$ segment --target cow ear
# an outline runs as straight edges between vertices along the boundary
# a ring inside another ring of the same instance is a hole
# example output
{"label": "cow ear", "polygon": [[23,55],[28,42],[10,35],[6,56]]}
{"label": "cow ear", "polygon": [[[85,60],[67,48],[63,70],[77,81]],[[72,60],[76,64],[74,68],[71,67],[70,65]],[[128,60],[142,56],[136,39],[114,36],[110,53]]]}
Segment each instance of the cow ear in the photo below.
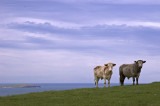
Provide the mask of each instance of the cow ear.
{"label": "cow ear", "polygon": [[116,64],[113,64],[113,66],[116,66]]}
{"label": "cow ear", "polygon": [[103,64],[106,66],[108,66],[108,64]]}
{"label": "cow ear", "polygon": [[144,64],[146,61],[143,61]]}
{"label": "cow ear", "polygon": [[137,63],[137,61],[133,61],[136,63]]}

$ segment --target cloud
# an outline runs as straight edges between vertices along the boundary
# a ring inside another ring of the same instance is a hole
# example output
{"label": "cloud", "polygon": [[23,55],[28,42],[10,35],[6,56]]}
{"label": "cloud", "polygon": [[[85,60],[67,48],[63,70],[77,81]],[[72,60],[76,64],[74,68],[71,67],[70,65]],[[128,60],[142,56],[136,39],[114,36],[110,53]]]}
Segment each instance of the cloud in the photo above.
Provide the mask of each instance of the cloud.
{"label": "cloud", "polygon": [[[0,55],[1,59],[1,63],[5,64],[7,64],[2,67],[0,67],[1,71],[1,76],[5,76],[6,78],[2,77],[5,79],[8,77],[17,77],[19,78],[21,76],[27,77],[25,76],[34,77],[35,75],[35,80],[38,76],[50,78],[50,81],[48,82],[65,82],[69,80],[71,81],[77,72],[80,74],[86,73],[91,73],[93,72],[89,69],[91,68],[90,66],[91,64],[89,60],[93,58],[88,55],[84,55],[80,53],[69,52],[65,51],[43,51],[39,50],[35,51],[25,51],[7,50],[3,49],[5,50],[0,49],[1,53]],[[86,76],[89,76],[89,74],[86,74]],[[63,79],[62,77],[60,78],[59,76],[63,76]],[[22,79],[22,81],[25,81],[25,79]],[[81,67],[79,70],[78,67]],[[3,59],[3,63],[2,61]],[[74,64],[73,62],[74,60]],[[84,64],[85,62],[85,66]]]}
{"label": "cloud", "polygon": [[35,18],[29,18],[23,17],[25,18],[20,17],[22,18],[18,17],[20,18],[16,18],[11,21],[14,22],[21,24],[25,24],[23,25],[27,24],[25,25],[29,24],[28,25],[44,24],[44,26],[48,27],[46,26],[52,26],[60,28],[68,28],[66,29],[71,28],[79,27],[80,25],[75,23],[60,21],[54,20],[56,21],[52,20],[39,19]]}
{"label": "cloud", "polygon": [[[103,3],[107,3],[122,4],[157,4],[158,3],[159,5],[160,1],[158,0],[151,0],[153,1],[149,0],[118,0],[114,1],[112,0],[64,0],[66,1],[62,0],[45,0],[47,1],[56,2],[71,3],[83,3],[90,2]],[[39,1],[44,1],[42,0],[41,0]]]}
{"label": "cloud", "polygon": [[66,22],[55,20],[48,20],[33,18],[16,18],[11,20],[9,24],[8,25],[14,28],[14,26],[27,26],[32,27],[37,26],[35,27],[39,26],[43,26],[47,29],[45,30],[52,28],[50,27],[57,29],[55,28],[71,29],[77,29],[86,28],[91,29],[95,27],[104,28],[118,26],[126,27],[124,26],[131,27],[145,27],[156,28],[160,28],[160,22],[152,21],[145,21],[129,20],[102,20],[98,21],[97,19],[94,23],[85,23],[77,24],[73,22]]}
{"label": "cloud", "polygon": [[[125,55],[127,54],[134,55],[138,54],[141,55],[152,55],[150,54],[158,55],[159,49],[158,45],[160,44],[158,39],[160,39],[159,34],[160,31],[159,28],[151,26],[144,22],[140,22],[116,21],[111,22],[97,24],[92,26],[92,25],[85,26],[81,25],[76,27],[77,28],[71,27],[63,26],[63,24],[57,26],[57,24],[54,25],[54,22],[48,23],[51,21],[43,20],[39,20],[33,19],[32,21],[28,21],[24,20],[21,23],[21,20],[18,22],[8,24],[6,28],[8,28],[12,30],[16,30],[20,31],[25,32],[23,35],[24,40],[20,41],[14,40],[1,40],[1,47],[6,48],[28,49],[29,51],[30,49],[45,50],[47,49],[52,50],[56,49],[63,50],[68,50],[75,51],[88,52],[99,53],[104,55],[107,50],[112,52],[116,54],[117,53]],[[133,48],[137,50],[133,52]],[[70,25],[72,24],[67,24]],[[152,42],[149,41],[151,40]]]}
{"label": "cloud", "polygon": [[149,0],[119,0],[115,1],[107,0],[101,0],[105,2],[106,1],[114,3],[116,3],[120,4],[118,3],[123,4],[159,4],[160,2],[159,0],[151,0],[153,1]]}
{"label": "cloud", "polygon": [[[154,77],[154,75],[151,77],[150,75],[150,81],[146,80],[143,80],[148,78],[147,73],[150,73],[151,69],[153,74],[159,68],[154,66],[159,64],[158,58],[159,60],[160,58],[159,56],[149,56],[151,57],[145,56],[131,56],[125,55],[127,56],[117,55],[107,55],[109,54],[104,55],[85,53],[76,52],[60,50],[56,50],[52,51],[48,50],[32,50],[30,51],[26,50],[20,51],[14,50],[0,49],[0,57],[1,59],[0,70],[3,70],[0,75],[3,81],[14,82],[19,82],[20,78],[22,82],[35,82],[33,83],[42,82],[51,82],[59,82],[63,83],[72,82],[76,83],[79,82],[94,82],[93,68],[97,65],[102,65],[105,63],[110,62],[114,62],[118,65],[115,66],[113,70],[113,75],[111,80],[112,84],[114,82],[119,82],[118,68],[121,64],[128,63],[133,63],[135,59],[136,60],[141,59],[148,61],[144,64],[142,71],[142,75],[140,78],[140,82],[152,82]],[[84,78],[84,80],[83,80],[79,78]],[[129,82],[132,82],[130,78]],[[31,78],[33,80],[28,80]],[[127,80],[126,78],[126,82],[128,82]],[[44,79],[47,78],[46,80]]]}
{"label": "cloud", "polygon": [[[82,24],[83,25],[93,25],[97,24],[98,21],[103,20],[106,22],[123,21],[121,22],[128,20],[127,24],[131,21],[135,22],[145,22],[151,24],[150,22],[155,22],[153,26],[155,26],[155,23],[160,21],[158,17],[160,17],[159,11],[160,7],[159,5],[154,5],[152,4],[148,5],[128,4],[110,4],[104,3],[104,1],[101,2],[103,3],[98,3],[98,1],[93,1],[90,3],[86,3],[86,1],[82,1],[82,4],[79,0],[80,3],[76,3],[77,1],[76,2],[66,3],[64,0],[60,2],[56,1],[52,0],[54,1],[24,1],[18,2],[14,1],[10,1],[2,3],[1,10],[3,13],[3,15],[0,15],[1,19],[4,22],[10,20],[14,20],[15,18],[20,21],[26,22],[26,21],[39,23],[45,21],[45,23],[47,19],[48,23],[54,23],[54,25],[66,27],[78,27]],[[13,5],[8,5],[10,4],[15,4]],[[108,1],[111,2],[113,1]]]}
{"label": "cloud", "polygon": [[67,1],[49,0],[44,1],[42,0],[8,0],[6,1],[2,1],[0,5],[0,16],[1,20],[0,25],[0,71],[0,78],[9,82],[20,82],[20,78],[22,82],[34,82],[32,81],[42,82],[93,82],[93,68],[97,65],[102,65],[108,62],[114,62],[118,65],[114,68],[113,73],[112,82],[119,82],[118,67],[124,63],[131,63],[136,60],[143,59],[147,61],[142,71],[142,82],[149,82],[146,77],[151,74],[151,69],[154,74],[150,77],[151,81],[157,80],[159,78],[155,78],[159,73],[157,72],[159,63],[160,44],[159,39],[160,41],[160,16],[159,11],[160,7],[158,2],[145,0],[136,1],[122,0],[115,1],[107,0],[84,0],[86,1],[78,0],[65,0]]}
{"label": "cloud", "polygon": [[160,28],[160,23],[158,22],[150,22],[136,21],[108,21],[110,22],[106,22],[106,24],[111,25],[123,25],[136,27],[137,26],[147,27],[156,28]]}

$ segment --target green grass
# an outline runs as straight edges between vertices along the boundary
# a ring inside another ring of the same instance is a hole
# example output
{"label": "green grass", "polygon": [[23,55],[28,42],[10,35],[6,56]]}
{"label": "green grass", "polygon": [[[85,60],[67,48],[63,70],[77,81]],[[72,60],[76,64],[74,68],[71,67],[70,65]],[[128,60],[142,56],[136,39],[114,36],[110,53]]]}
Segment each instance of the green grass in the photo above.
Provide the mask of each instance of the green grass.
{"label": "green grass", "polygon": [[115,86],[108,88],[87,88],[70,90],[58,91],[49,91],[38,93],[31,93],[27,94],[10,96],[4,97],[0,97],[0,106],[160,106],[160,82],[153,82],[155,83],[148,84],[144,84],[136,86],[129,85],[125,86]]}

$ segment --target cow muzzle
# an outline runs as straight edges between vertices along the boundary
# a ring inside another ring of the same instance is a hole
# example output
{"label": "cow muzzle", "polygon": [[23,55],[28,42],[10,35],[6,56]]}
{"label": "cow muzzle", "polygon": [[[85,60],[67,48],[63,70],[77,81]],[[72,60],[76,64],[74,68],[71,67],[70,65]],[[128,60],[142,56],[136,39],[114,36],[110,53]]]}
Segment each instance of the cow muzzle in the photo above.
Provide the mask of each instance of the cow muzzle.
{"label": "cow muzzle", "polygon": [[108,70],[111,71],[113,70]]}
{"label": "cow muzzle", "polygon": [[107,70],[112,71],[112,67],[108,67],[110,68]]}

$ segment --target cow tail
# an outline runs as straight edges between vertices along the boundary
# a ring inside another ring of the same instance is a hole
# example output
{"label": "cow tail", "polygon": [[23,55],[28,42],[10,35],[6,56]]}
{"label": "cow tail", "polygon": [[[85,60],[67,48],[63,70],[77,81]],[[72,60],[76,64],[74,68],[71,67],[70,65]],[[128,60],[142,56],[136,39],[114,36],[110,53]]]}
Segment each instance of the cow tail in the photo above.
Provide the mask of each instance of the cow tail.
{"label": "cow tail", "polygon": [[120,66],[119,69],[120,80],[121,86],[123,86],[125,77],[123,74],[122,66]]}
{"label": "cow tail", "polygon": [[122,76],[123,74],[122,67],[120,65],[119,70],[119,75]]}

